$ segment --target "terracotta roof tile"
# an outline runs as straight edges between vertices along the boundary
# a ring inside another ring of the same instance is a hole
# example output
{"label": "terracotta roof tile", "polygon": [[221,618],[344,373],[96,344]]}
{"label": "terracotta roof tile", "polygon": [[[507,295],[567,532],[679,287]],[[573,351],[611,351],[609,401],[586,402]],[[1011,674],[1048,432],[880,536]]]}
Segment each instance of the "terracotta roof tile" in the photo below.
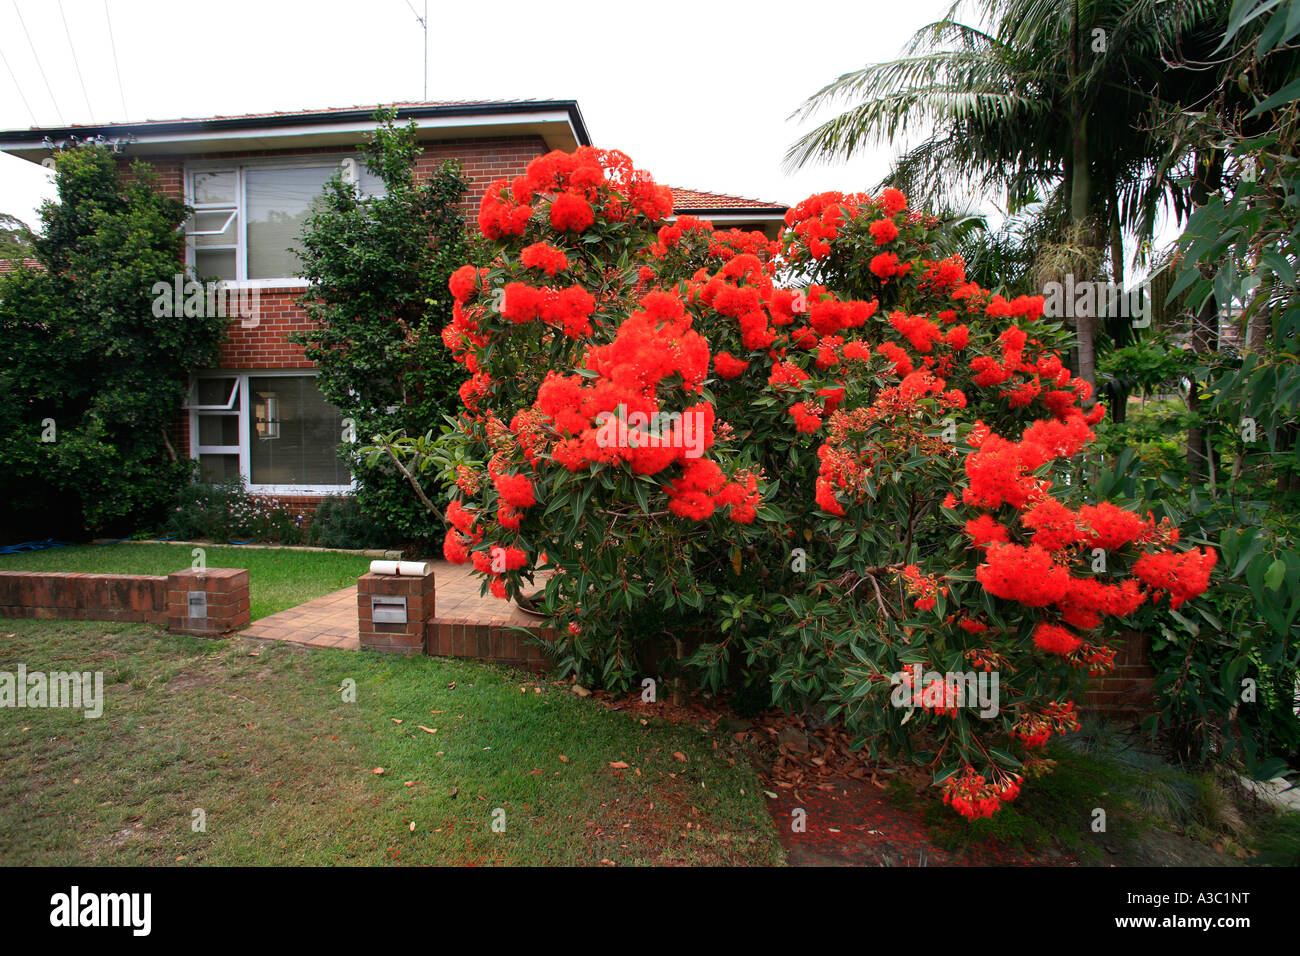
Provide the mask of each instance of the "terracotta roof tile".
{"label": "terracotta roof tile", "polygon": [[674,211],[680,213],[688,213],[694,210],[721,210],[721,209],[742,211],[749,210],[784,213],[788,207],[783,204],[711,192],[678,187],[670,187],[673,193]]}
{"label": "terracotta roof tile", "polygon": [[41,268],[40,264],[36,259],[30,258],[24,258],[21,260],[15,260],[0,258],[0,274],[16,271],[20,263],[31,268],[37,269]]}

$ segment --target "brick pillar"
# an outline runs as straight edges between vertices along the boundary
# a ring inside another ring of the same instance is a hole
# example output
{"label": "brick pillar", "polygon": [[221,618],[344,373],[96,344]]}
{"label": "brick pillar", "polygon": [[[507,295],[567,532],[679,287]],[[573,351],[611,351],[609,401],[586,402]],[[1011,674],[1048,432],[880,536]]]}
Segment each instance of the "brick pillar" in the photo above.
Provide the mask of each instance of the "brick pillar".
{"label": "brick pillar", "polygon": [[[365,574],[358,578],[358,615],[360,648],[369,650],[399,653],[407,655],[421,654],[425,652],[426,631],[434,616],[435,602],[435,584],[433,570],[429,567],[422,576]],[[405,600],[406,622],[375,620],[374,601],[375,597]]]}
{"label": "brick pillar", "polygon": [[[246,569],[209,568],[204,570],[186,569],[167,576],[167,622],[169,631],[204,636],[224,635],[247,627],[250,621],[249,573]],[[205,616],[191,617],[190,595],[201,593]]]}

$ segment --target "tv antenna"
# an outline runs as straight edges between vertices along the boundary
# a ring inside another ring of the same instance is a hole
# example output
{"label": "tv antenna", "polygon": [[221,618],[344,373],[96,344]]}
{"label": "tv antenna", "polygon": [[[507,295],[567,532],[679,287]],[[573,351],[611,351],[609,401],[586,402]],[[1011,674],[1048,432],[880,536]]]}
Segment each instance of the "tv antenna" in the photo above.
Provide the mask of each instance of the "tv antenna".
{"label": "tv antenna", "polygon": [[410,0],[406,0],[407,6],[420,24],[424,34],[423,75],[423,100],[427,102],[428,96],[428,89],[427,85],[428,75],[428,0],[424,0],[423,8],[424,12],[423,16],[417,13]]}

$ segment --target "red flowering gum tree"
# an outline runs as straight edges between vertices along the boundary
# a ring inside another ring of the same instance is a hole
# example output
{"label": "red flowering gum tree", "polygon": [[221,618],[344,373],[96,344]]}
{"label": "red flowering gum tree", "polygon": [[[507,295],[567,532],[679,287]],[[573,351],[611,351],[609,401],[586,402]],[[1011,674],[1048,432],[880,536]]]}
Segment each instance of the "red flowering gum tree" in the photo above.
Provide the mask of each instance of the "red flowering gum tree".
{"label": "red flowering gum tree", "polygon": [[[1077,726],[1072,698],[1084,676],[1110,670],[1114,653],[1106,640],[1144,601],[1184,602],[1206,588],[1214,553],[1175,550],[1176,529],[1112,503],[1090,500],[1071,466],[1105,411],[1063,364],[1064,330],[1042,318],[1042,297],[1005,300],[966,281],[960,259],[930,259],[935,221],[910,210],[902,193],[815,195],[789,212],[779,241],[682,217],[670,223],[671,195],[620,153],[586,148],[537,158],[517,180],[490,185],[478,224],[497,252],[487,267],[464,266],[450,281],[457,308],[443,338],[467,373],[457,436],[486,467],[459,469],[447,515],[446,558],[471,563],[497,596],[516,595],[545,579],[543,606],[558,629],[561,668],[616,687],[672,667],[712,688],[737,679],[766,682],[777,705],[824,708],[856,732],[859,745],[904,752],[931,769],[948,802],[968,817],[989,815],[1046,763],[1033,756],[1050,737]],[[432,457],[417,439],[382,446],[425,473]]]}

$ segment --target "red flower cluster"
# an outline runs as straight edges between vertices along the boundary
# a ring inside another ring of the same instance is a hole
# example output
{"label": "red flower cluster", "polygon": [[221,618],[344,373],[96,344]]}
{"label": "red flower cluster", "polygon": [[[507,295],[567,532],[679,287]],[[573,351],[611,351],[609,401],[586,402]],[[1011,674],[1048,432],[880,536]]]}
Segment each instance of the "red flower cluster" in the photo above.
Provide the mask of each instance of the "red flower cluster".
{"label": "red flower cluster", "polygon": [[1016,720],[1012,730],[1012,736],[1018,738],[1027,749],[1035,749],[1044,745],[1053,734],[1063,734],[1078,730],[1081,726],[1077,716],[1073,702],[1050,702],[1038,712],[1030,711],[1023,714]]}
{"label": "red flower cluster", "polygon": [[756,515],[756,509],[761,500],[757,491],[757,477],[748,473],[738,473],[734,482],[728,480],[717,463],[703,458],[685,460],[681,477],[672,481],[666,489],[669,496],[669,509],[674,515],[695,520],[708,519],[718,507],[730,506],[732,519],[739,523],[751,523]]}
{"label": "red flower cluster", "polygon": [[547,243],[539,242],[525,247],[520,254],[520,260],[525,267],[540,269],[549,277],[553,277],[557,272],[565,270],[569,267],[568,259],[564,252]]}
{"label": "red flower cluster", "polygon": [[1064,656],[1068,656],[1082,645],[1082,640],[1064,628],[1054,624],[1043,622],[1038,625],[1034,632],[1033,639],[1035,646],[1048,653]]}
{"label": "red flower cluster", "polygon": [[1019,775],[997,772],[1000,779],[989,782],[971,766],[966,766],[961,773],[948,778],[944,783],[944,803],[950,805],[960,814],[970,819],[990,817],[1000,809],[1002,803],[1012,801],[1018,796],[1022,779]]}
{"label": "red flower cluster", "polygon": [[940,586],[938,579],[933,576],[923,574],[916,565],[907,565],[898,572],[904,583],[905,590],[915,597],[914,605],[917,610],[931,610],[935,607],[938,594],[947,595],[948,588]]}
{"label": "red flower cluster", "polygon": [[1133,566],[1133,573],[1149,586],[1154,598],[1161,593],[1168,593],[1171,607],[1176,609],[1189,599],[1202,593],[1208,586],[1211,572],[1217,561],[1217,553],[1212,549],[1194,549],[1181,553],[1166,551],[1142,554]]}

